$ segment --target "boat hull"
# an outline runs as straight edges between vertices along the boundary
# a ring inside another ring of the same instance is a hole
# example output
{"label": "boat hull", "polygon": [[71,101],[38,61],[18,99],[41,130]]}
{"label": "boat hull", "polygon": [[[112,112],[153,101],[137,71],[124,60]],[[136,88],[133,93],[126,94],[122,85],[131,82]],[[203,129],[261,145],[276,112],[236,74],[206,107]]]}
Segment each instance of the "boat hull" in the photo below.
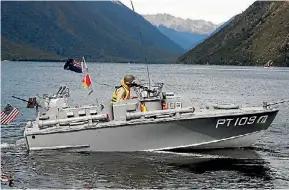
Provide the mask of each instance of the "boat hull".
{"label": "boat hull", "polygon": [[57,149],[71,149],[74,151],[119,151],[123,152],[138,151],[143,151],[166,150],[182,148],[197,149],[208,149],[225,148],[246,147],[251,146],[271,124],[275,118],[279,110],[268,110],[266,112],[234,115],[228,116],[202,117],[187,119],[183,119],[171,121],[161,121],[149,123],[133,124],[106,127],[92,128],[87,128],[80,130],[63,131],[42,133],[33,133],[25,131],[25,136],[29,150]]}

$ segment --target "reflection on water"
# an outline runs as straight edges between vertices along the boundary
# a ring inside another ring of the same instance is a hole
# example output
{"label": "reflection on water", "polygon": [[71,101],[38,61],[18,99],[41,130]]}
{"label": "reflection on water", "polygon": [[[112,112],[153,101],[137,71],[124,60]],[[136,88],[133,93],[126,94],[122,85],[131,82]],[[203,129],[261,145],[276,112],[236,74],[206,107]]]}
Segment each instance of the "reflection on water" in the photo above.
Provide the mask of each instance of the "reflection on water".
{"label": "reflection on water", "polygon": [[262,188],[269,187],[273,187],[272,182],[274,178],[274,174],[270,169],[267,162],[260,157],[256,151],[243,149],[233,150],[223,150],[189,153],[161,152],[114,153],[65,153],[56,151],[15,154],[11,153],[2,154],[2,158],[6,163],[2,164],[6,171],[11,171],[16,179],[14,187],[21,188],[86,188],[90,187],[99,188],[174,188],[178,187],[197,188],[211,188],[215,187],[220,188],[233,188],[245,186]]}
{"label": "reflection on water", "polygon": [[203,154],[203,157],[199,158],[193,159],[185,163],[175,163],[169,164],[177,168],[189,171],[195,173],[202,174],[206,172],[227,171],[233,171],[238,172],[243,175],[251,177],[256,177],[266,181],[272,179],[272,174],[269,167],[267,162],[258,155],[255,151],[247,149],[228,149],[224,150],[217,150],[199,151],[197,152]]}

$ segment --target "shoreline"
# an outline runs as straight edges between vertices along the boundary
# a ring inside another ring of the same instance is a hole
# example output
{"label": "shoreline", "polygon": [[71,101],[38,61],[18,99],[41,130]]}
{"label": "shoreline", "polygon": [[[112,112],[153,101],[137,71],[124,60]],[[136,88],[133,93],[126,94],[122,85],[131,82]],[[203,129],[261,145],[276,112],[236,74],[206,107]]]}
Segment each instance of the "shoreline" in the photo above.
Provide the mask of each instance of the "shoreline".
{"label": "shoreline", "polygon": [[[222,67],[226,66],[239,67],[256,67],[260,68],[261,67],[265,69],[282,68],[289,68],[289,66],[274,66],[271,68],[266,68],[262,65],[229,65],[223,64],[225,65],[215,64],[189,64],[172,62],[170,63],[153,63],[135,62],[108,62],[102,61],[104,62],[97,61],[99,62],[91,61],[87,61],[88,63],[93,64],[105,64],[103,63],[112,64],[139,64],[160,65],[181,65],[200,66],[205,66],[203,67],[210,66],[218,66]],[[64,61],[58,60],[12,60],[2,60],[1,63],[4,62],[8,63],[9,62],[21,62],[26,63],[24,62],[42,63],[49,63],[47,62],[56,63],[65,63],[66,61],[65,59]]]}

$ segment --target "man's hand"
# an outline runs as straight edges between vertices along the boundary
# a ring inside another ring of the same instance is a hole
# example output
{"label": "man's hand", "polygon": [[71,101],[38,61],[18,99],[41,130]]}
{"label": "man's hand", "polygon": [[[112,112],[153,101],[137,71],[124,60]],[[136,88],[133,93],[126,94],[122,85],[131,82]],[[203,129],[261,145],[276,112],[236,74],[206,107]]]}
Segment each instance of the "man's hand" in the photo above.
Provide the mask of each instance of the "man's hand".
{"label": "man's hand", "polygon": [[156,92],[154,91],[156,90],[151,90],[147,87],[140,85],[136,83],[132,83],[131,86],[132,87],[137,87],[142,88],[142,89],[152,93]]}
{"label": "man's hand", "polygon": [[131,86],[134,87],[139,87],[141,86],[136,83],[132,83]]}

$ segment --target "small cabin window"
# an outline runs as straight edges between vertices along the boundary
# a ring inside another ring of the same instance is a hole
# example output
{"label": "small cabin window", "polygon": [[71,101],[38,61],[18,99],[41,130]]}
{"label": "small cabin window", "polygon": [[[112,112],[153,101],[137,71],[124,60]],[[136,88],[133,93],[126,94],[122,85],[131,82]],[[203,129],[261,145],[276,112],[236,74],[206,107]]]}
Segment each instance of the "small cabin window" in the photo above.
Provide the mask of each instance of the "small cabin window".
{"label": "small cabin window", "polygon": [[182,108],[182,103],[180,102],[176,102],[176,108]]}
{"label": "small cabin window", "polygon": [[174,92],[166,92],[166,94],[164,95],[169,96],[174,96]]}
{"label": "small cabin window", "polygon": [[81,110],[77,113],[79,113],[79,116],[82,116],[86,115],[86,114],[85,110]]}
{"label": "small cabin window", "polygon": [[90,115],[96,115],[97,114],[97,110],[90,110]]}
{"label": "small cabin window", "polygon": [[39,120],[48,120],[49,118],[49,116],[41,116],[40,115]]}
{"label": "small cabin window", "polygon": [[72,112],[67,112],[67,117],[69,118],[74,117],[74,113]]}
{"label": "small cabin window", "polygon": [[174,104],[173,102],[169,104],[169,108],[172,109],[176,108],[175,107],[175,102]]}

